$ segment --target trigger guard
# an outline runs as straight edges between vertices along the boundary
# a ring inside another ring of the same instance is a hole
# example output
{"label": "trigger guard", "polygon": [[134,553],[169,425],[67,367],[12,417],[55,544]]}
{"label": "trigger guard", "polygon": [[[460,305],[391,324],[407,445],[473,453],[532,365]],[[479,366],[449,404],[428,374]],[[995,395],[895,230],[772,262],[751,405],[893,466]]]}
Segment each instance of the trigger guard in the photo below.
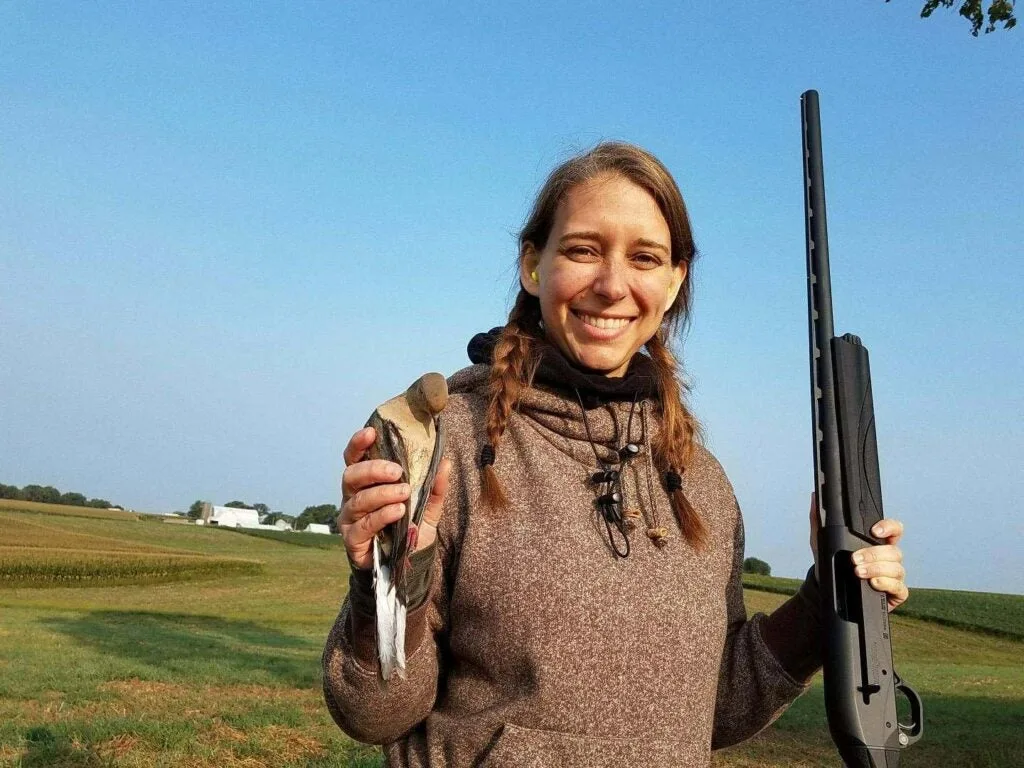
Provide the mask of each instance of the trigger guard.
{"label": "trigger guard", "polygon": [[909,724],[897,720],[897,726],[901,735],[905,735],[908,741],[901,743],[901,747],[907,747],[919,740],[923,734],[923,704],[917,693],[903,682],[899,675],[893,672],[895,688],[910,702],[912,720]]}

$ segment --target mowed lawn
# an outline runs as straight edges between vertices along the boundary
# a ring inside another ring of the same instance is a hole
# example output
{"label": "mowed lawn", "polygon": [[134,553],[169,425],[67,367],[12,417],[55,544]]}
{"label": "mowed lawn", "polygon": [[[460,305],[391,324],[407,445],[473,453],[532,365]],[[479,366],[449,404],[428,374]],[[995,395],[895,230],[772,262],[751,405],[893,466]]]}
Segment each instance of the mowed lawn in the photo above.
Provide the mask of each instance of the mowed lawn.
{"label": "mowed lawn", "polygon": [[[110,519],[0,510],[0,524],[16,518],[33,543],[19,551],[7,535],[0,542],[0,557],[52,557],[43,528],[52,530],[54,547],[81,552],[91,540],[107,554],[175,551],[191,561],[204,556],[220,562],[258,562],[260,567],[219,577],[199,567],[191,580],[112,586],[0,586],[0,766],[379,766],[379,751],[352,743],[334,726],[321,701],[319,655],[346,588],[347,570],[342,549],[302,546],[230,532],[146,519]],[[927,727],[924,740],[904,754],[903,766],[1024,766],[1024,642],[897,616],[892,622],[898,670],[924,697]],[[742,746],[715,754],[714,766],[836,766],[839,762],[827,736],[819,681],[766,733]],[[782,595],[748,590],[748,609],[768,611],[786,598]],[[123,542],[114,552],[110,540]]]}

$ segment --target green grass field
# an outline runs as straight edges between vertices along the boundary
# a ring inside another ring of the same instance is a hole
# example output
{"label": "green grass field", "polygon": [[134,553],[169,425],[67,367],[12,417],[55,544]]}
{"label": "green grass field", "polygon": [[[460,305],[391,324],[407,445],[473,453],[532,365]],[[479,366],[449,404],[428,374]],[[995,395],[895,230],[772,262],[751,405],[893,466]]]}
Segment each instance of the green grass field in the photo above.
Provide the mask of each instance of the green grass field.
{"label": "green grass field", "polygon": [[[1020,640],[1024,640],[1024,598],[1016,595],[918,588],[912,588],[912,600],[899,610],[902,616],[918,618],[937,623]],[[743,583],[747,588],[786,595],[793,594],[801,584],[799,580],[745,574]]]}
{"label": "green grass field", "polygon": [[[55,550],[99,552],[111,560],[153,555],[260,563],[256,573],[226,571],[222,577],[165,583],[49,585],[44,588],[10,584],[0,588],[0,765],[101,767],[300,766],[380,766],[379,751],[352,743],[333,725],[321,701],[319,660],[322,644],[344,594],[347,570],[343,549],[296,545],[299,541],[135,518],[22,513],[1,510],[4,547],[20,547],[25,560],[50,558]],[[896,615],[892,623],[898,670],[926,699],[926,738],[904,755],[903,766],[1024,766],[1024,642]],[[747,744],[715,754],[714,766],[835,766],[838,762],[825,730],[820,681],[770,729]],[[748,610],[768,611],[786,598],[782,594],[747,590]],[[1012,597],[1008,606],[1018,611],[1024,598]],[[946,611],[940,598],[936,612]]]}

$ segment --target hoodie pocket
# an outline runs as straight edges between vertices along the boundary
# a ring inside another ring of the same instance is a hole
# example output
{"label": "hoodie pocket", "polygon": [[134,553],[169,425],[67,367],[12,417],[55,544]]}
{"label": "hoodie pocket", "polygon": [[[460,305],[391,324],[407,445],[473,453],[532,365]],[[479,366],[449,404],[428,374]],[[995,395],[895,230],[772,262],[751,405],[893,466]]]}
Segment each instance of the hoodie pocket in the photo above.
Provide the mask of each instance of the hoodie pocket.
{"label": "hoodie pocket", "polygon": [[506,723],[492,748],[478,765],[478,768],[548,768],[578,766],[589,768],[621,768],[625,765],[646,766],[698,765],[702,763],[684,762],[682,745],[676,741],[615,739],[532,729]]}

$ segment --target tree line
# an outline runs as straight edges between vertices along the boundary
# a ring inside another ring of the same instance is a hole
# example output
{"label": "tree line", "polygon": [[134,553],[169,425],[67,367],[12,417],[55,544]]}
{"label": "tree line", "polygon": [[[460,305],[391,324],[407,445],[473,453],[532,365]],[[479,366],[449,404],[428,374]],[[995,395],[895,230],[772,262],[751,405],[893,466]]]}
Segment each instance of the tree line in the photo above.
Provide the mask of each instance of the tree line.
{"label": "tree line", "polygon": [[79,492],[63,492],[52,486],[42,486],[34,484],[30,484],[20,488],[13,485],[0,484],[0,499],[6,499],[85,507],[108,509],[106,508],[124,509],[119,505],[115,505],[106,499],[96,498],[88,498]]}
{"label": "tree line", "polygon": [[[328,525],[332,533],[337,533],[336,518],[340,511],[336,504],[324,504],[308,506],[297,517],[277,511],[271,511],[267,504],[261,503],[250,504],[239,500],[234,500],[220,506],[242,509],[249,509],[257,511],[261,523],[271,525],[282,519],[296,530],[302,530],[312,523],[318,523]],[[204,502],[198,499],[188,509],[186,516],[193,520],[201,518]]]}

